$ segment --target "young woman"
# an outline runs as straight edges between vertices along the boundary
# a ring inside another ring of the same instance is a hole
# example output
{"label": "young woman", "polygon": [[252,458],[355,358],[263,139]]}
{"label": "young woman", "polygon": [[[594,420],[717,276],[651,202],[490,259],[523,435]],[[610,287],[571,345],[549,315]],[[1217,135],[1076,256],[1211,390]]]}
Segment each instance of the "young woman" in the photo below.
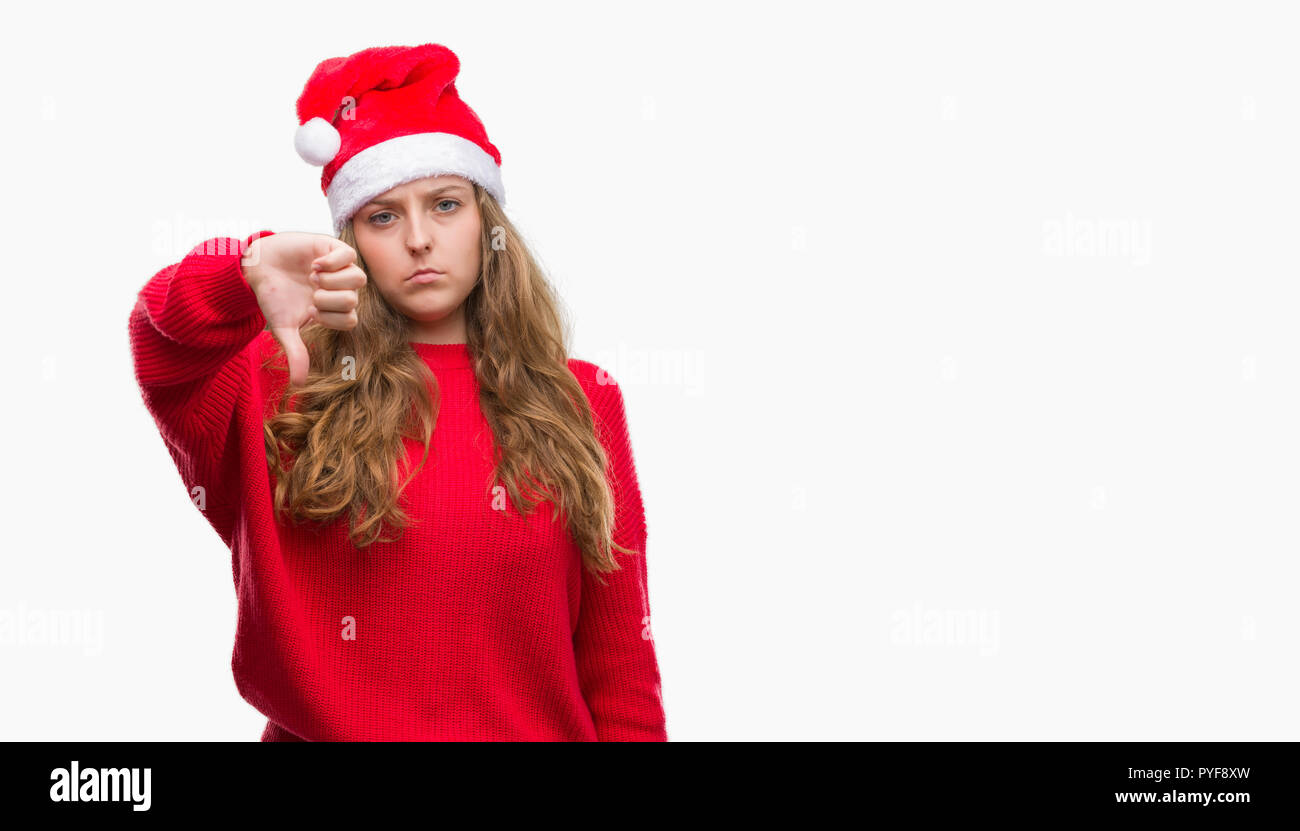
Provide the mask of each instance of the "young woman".
{"label": "young woman", "polygon": [[460,63],[444,46],[373,48],[320,63],[298,101],[297,152],[319,166],[337,236],[288,232],[209,240],[148,280],[130,317],[130,341],[142,395],[196,504],[230,549],[239,609],[232,665],[240,695],[269,718],[262,740],[667,740],[658,666],[649,627],[644,515],[620,389],[599,366],[569,357],[552,289],[503,209],[499,153],[454,87]]}

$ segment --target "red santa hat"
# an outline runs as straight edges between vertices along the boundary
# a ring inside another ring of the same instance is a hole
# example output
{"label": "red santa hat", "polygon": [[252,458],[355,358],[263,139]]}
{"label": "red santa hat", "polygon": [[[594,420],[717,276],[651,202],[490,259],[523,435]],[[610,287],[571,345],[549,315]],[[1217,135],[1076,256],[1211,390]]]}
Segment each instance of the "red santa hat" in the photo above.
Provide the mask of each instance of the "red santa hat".
{"label": "red santa hat", "polygon": [[455,174],[477,183],[504,205],[500,152],[489,140],[478,116],[460,98],[455,87],[460,61],[450,49],[434,43],[415,46],[373,47],[346,57],[325,59],[315,69],[297,101],[298,128],[294,138],[295,150],[304,161],[324,168],[320,185],[328,200],[336,235],[369,200],[400,184],[430,176]]}

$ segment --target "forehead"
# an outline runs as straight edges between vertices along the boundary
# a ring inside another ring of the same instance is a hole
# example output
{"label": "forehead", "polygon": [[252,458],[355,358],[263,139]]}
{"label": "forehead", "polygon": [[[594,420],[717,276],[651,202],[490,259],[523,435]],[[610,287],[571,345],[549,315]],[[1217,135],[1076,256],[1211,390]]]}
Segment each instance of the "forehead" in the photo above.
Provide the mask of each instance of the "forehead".
{"label": "forehead", "polygon": [[451,190],[472,191],[472,185],[467,179],[454,175],[442,175],[422,178],[399,185],[377,196],[376,199],[388,199],[432,192]]}

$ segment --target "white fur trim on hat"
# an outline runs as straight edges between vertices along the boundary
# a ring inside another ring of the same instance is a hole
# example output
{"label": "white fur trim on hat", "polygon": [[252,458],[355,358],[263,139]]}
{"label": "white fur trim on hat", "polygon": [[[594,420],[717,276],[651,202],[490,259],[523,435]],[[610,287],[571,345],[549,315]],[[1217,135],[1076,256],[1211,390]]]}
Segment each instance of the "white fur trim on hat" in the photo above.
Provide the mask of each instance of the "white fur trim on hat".
{"label": "white fur trim on hat", "polygon": [[374,197],[407,182],[430,176],[459,175],[482,186],[504,206],[504,191],[500,168],[493,157],[475,143],[461,136],[448,133],[421,133],[401,136],[377,143],[357,153],[341,166],[329,184],[327,196],[336,235],[356,212]]}

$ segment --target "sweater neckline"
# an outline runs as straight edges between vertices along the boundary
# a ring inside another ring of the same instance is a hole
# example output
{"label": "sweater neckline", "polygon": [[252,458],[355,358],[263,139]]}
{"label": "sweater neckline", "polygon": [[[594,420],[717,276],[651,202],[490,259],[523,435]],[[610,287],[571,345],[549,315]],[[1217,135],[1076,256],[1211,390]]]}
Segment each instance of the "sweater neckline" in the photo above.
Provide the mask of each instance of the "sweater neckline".
{"label": "sweater neckline", "polygon": [[431,367],[442,368],[471,368],[473,364],[469,348],[467,343],[436,344],[417,342],[409,342],[412,347]]}

